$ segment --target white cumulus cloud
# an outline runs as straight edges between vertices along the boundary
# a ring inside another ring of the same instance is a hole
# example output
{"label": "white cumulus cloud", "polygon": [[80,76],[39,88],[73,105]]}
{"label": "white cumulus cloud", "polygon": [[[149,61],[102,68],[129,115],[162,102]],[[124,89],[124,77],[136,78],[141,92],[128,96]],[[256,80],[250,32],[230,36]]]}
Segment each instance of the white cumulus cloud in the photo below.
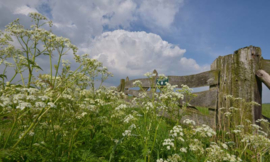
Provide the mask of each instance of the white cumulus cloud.
{"label": "white cumulus cloud", "polygon": [[142,76],[145,72],[152,71],[156,68],[159,73],[179,75],[184,74],[188,74],[191,72],[200,72],[203,70],[207,70],[207,67],[201,67],[192,59],[188,59],[183,56],[186,50],[165,41],[161,37],[157,35],[152,33],[140,32],[131,32],[123,30],[117,30],[110,32],[106,32],[101,35],[96,37],[89,48],[82,48],[82,51],[90,54],[93,58],[97,59],[102,62],[106,66],[114,73],[122,75],[137,76]]}
{"label": "white cumulus cloud", "polygon": [[0,2],[0,8],[4,7],[9,10],[14,14],[21,14],[26,15],[30,12],[38,11],[46,16],[49,16],[55,25],[53,31],[59,35],[70,38],[73,41],[79,44],[86,41],[90,42],[92,38],[99,35],[108,29],[113,30],[119,29],[132,30],[135,25],[142,25],[152,30],[165,30],[169,31],[171,26],[175,19],[175,15],[180,9],[183,3],[183,0],[115,0],[111,1],[107,0],[82,0],[78,1],[70,0],[59,0],[55,1],[41,0],[8,0],[5,2]]}
{"label": "white cumulus cloud", "polygon": [[143,21],[148,27],[153,28],[160,27],[165,28],[169,28],[174,21],[175,16],[178,11],[183,3],[183,0],[141,0],[139,6],[140,6],[138,9],[138,13]]}
{"label": "white cumulus cloud", "polygon": [[14,12],[14,14],[20,14],[27,15],[32,12],[38,12],[35,8],[31,8],[25,5],[23,6],[17,7]]}

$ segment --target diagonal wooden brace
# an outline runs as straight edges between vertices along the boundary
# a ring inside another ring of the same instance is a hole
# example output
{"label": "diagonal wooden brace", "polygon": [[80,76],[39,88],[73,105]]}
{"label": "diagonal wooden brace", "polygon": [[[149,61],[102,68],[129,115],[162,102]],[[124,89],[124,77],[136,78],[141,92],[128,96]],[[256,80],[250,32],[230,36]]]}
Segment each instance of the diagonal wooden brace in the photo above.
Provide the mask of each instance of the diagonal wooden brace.
{"label": "diagonal wooden brace", "polygon": [[270,75],[264,70],[258,70],[256,73],[256,75],[268,88],[269,90],[270,88]]}

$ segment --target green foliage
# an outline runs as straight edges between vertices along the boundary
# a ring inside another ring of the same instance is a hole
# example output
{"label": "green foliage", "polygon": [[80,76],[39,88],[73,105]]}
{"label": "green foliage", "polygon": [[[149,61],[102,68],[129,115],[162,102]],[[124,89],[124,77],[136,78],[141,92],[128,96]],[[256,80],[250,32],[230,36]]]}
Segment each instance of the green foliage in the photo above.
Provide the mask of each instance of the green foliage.
{"label": "green foliage", "polygon": [[196,106],[196,110],[197,108],[199,112],[204,115],[209,115],[209,111],[208,108]]}

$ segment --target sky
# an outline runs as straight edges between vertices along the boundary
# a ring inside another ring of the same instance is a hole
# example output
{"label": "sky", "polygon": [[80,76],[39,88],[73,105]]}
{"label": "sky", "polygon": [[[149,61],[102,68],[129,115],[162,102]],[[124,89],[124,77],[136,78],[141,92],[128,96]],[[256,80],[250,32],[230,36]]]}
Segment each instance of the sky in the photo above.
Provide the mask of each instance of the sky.
{"label": "sky", "polygon": [[[262,56],[266,59],[270,59],[270,48],[269,44],[270,32],[270,1],[265,0],[154,0],[52,0],[0,0],[0,29],[4,30],[6,25],[18,17],[25,28],[30,28],[31,20],[27,15],[31,12],[39,12],[55,23],[51,30],[54,34],[68,38],[79,48],[78,54],[88,53],[91,58],[99,59],[115,76],[107,80],[104,85],[111,86],[118,86],[121,79],[127,76],[131,79],[144,78],[143,74],[147,72],[151,72],[155,69],[161,74],[177,76],[195,74],[210,70],[211,63],[219,56],[224,56],[232,53],[237,49],[251,45],[260,47],[262,50]],[[270,102],[270,91],[264,85],[263,92],[263,102]],[[42,60],[38,60],[40,65],[48,66],[46,61]],[[73,56],[70,54],[64,58],[72,60]],[[207,88],[202,88],[198,90],[203,90]]]}

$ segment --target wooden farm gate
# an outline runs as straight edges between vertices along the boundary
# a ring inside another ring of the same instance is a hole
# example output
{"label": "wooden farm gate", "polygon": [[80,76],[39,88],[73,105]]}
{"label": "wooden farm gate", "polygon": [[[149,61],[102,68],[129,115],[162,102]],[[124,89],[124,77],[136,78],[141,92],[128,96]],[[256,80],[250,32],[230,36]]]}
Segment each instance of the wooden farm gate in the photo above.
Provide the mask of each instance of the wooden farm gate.
{"label": "wooden farm gate", "polygon": [[[270,88],[269,84],[270,64],[270,60],[265,60],[261,55],[261,50],[259,47],[249,46],[240,49],[229,55],[223,56],[219,56],[211,65],[211,70],[197,74],[185,76],[168,76],[168,82],[172,85],[177,85],[180,89],[182,84],[189,86],[190,88],[194,88],[206,86],[209,86],[209,90],[196,93],[198,96],[191,100],[190,104],[195,107],[197,106],[204,107],[209,109],[209,116],[203,116],[197,113],[192,114],[187,117],[196,120],[200,123],[209,125],[215,128],[217,126],[220,113],[219,112],[219,108],[231,106],[235,107],[240,106],[226,101],[226,95],[231,95],[236,98],[241,98],[246,100],[246,102],[254,101],[262,105],[262,81]],[[151,86],[151,80],[148,78],[129,80],[128,77],[125,79],[121,79],[120,85],[118,86],[118,90],[123,92],[127,95],[138,96],[141,90],[131,90],[130,88],[134,87],[133,82],[137,80],[141,81],[143,89],[148,90]],[[249,118],[254,124],[257,119],[262,119],[262,106],[254,105],[249,109]],[[154,69],[155,77],[158,78],[158,74]]]}

